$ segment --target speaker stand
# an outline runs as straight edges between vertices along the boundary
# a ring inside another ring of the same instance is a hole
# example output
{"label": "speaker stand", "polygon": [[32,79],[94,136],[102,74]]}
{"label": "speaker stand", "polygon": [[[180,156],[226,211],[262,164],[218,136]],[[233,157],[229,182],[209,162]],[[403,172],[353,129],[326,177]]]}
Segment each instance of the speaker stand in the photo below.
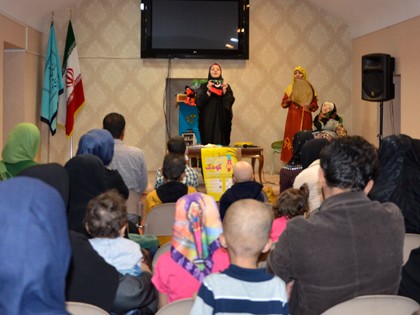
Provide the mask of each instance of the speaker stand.
{"label": "speaker stand", "polygon": [[382,140],[383,134],[383,102],[382,100],[379,104],[380,112],[379,130],[379,134],[377,136],[379,140],[379,145],[380,145]]}

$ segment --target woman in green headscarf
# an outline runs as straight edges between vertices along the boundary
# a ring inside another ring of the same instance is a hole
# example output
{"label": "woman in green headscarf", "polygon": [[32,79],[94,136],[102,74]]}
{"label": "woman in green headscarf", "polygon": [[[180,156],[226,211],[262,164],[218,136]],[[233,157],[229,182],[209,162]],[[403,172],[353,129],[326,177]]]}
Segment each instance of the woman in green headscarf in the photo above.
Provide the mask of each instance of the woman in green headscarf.
{"label": "woman in green headscarf", "polygon": [[8,139],[2,151],[2,159],[0,162],[0,180],[2,180],[13,177],[20,173],[23,170],[37,164],[34,159],[38,152],[40,144],[40,132],[37,126],[31,123],[18,123],[13,129],[8,136]]}

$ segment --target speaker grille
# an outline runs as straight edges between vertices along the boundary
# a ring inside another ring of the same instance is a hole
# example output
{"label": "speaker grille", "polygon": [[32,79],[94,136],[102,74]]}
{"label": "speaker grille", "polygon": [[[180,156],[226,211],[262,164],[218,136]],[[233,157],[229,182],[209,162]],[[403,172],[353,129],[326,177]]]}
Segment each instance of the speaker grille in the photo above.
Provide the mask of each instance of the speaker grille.
{"label": "speaker grille", "polygon": [[370,54],[362,56],[362,99],[369,101],[386,101],[394,98],[393,72],[395,67],[395,59],[388,54]]}

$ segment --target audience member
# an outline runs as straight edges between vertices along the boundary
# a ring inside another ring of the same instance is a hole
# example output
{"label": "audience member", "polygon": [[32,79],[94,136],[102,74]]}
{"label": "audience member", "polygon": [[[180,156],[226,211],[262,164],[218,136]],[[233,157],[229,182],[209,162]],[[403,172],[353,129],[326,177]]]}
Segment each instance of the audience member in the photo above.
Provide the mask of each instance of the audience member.
{"label": "audience member", "polygon": [[253,199],[258,200],[264,202],[264,192],[262,191],[263,185],[255,181],[254,180],[253,168],[248,162],[244,161],[238,161],[233,168],[233,185],[228,189],[225,192],[221,197],[219,203],[220,214],[222,221],[229,206],[238,200],[245,199]]}
{"label": "audience member", "polygon": [[[174,153],[184,155],[187,161],[186,152],[186,144],[183,138],[179,136],[176,136],[169,139],[167,143],[167,153]],[[186,165],[185,171],[185,175],[180,182],[186,185],[193,187],[197,189],[199,188],[198,175],[197,171],[192,168],[188,165]],[[160,167],[157,171],[156,178],[155,189],[162,185],[164,182],[164,176]]]}
{"label": "audience member", "polygon": [[399,289],[399,295],[405,296],[413,299],[420,303],[420,267],[419,269],[420,263],[420,247],[412,250],[409,257],[407,263],[403,266],[402,271],[402,276]]}
{"label": "audience member", "polygon": [[420,187],[417,182],[420,177],[420,140],[413,139],[406,135],[401,134],[399,135],[393,135],[383,138],[380,144],[378,153],[380,166],[380,171],[377,179],[369,195],[372,200],[376,200],[380,202],[392,202],[399,206],[402,212],[404,219],[406,232],[420,234]]}
{"label": "audience member", "polygon": [[9,134],[7,141],[2,150],[2,159],[0,162],[0,180],[2,180],[13,177],[20,173],[23,170],[29,167],[37,164],[34,160],[38,152],[40,144],[40,132],[37,126],[31,123],[18,123]]}
{"label": "audience member", "polygon": [[321,149],[329,143],[328,139],[321,138],[323,139],[313,139],[304,144],[302,148],[302,154],[301,158],[302,166],[302,170],[296,177],[292,186],[297,189],[305,183],[308,185],[309,191],[309,211],[311,212],[318,209],[324,199],[322,192],[322,188],[319,179],[318,175],[320,167],[320,160],[319,160]]}
{"label": "audience member", "polygon": [[257,267],[258,258],[261,254],[269,251],[271,246],[270,231],[273,219],[273,215],[269,208],[262,203],[252,199],[244,199],[234,203],[229,207],[223,222],[223,233],[220,237],[220,242],[223,247],[227,248],[231,263],[227,269],[219,273],[209,275],[205,278],[199,290],[190,314],[194,315],[213,314],[289,314],[287,299],[286,285],[279,277],[268,274],[265,269]]}
{"label": "audience member", "polygon": [[[89,154],[95,155],[101,159],[105,167],[109,165],[114,155],[114,139],[111,134],[108,130],[100,129],[92,129],[83,135],[79,140],[78,150],[76,155]],[[106,169],[106,189],[115,189],[126,199],[128,198],[129,192],[127,187],[123,179],[118,170]]]}
{"label": "audience member", "polygon": [[197,192],[182,196],[176,204],[176,211],[170,252],[164,253],[157,261],[152,281],[159,292],[159,307],[179,299],[194,297],[205,276],[213,272],[217,272],[223,270],[228,267],[229,263],[228,253],[220,247],[219,236],[222,232],[222,226],[217,205],[213,197]]}
{"label": "audience member", "polygon": [[332,306],[360,295],[379,294],[397,294],[403,257],[404,226],[402,216],[398,207],[392,203],[381,203],[370,200],[367,196],[378,170],[377,152],[375,147],[359,136],[335,138],[321,153],[321,169],[319,174],[325,199],[319,210],[313,213],[308,219],[297,217],[289,221],[286,228],[268,257],[267,267],[287,282],[289,287],[293,287],[289,301],[292,314],[320,314]]}
{"label": "audience member", "polygon": [[141,210],[139,206],[140,198],[143,193],[146,189],[148,184],[146,160],[143,151],[138,148],[124,144],[125,130],[126,121],[123,115],[114,112],[106,115],[103,120],[103,128],[111,132],[115,142],[113,159],[109,165],[109,168],[118,170],[129,190],[129,199],[127,203],[128,207],[129,219],[136,223],[139,221],[137,217],[141,214]]}
{"label": "audience member", "polygon": [[152,191],[146,196],[145,214],[147,215],[154,206],[164,203],[176,202],[181,197],[192,192],[196,192],[196,188],[184,185],[181,181],[185,173],[186,162],[183,155],[173,153],[169,153],[165,156],[162,168],[162,172],[165,179],[165,183]]}
{"label": "audience member", "polygon": [[66,294],[67,300],[87,303],[95,305],[109,312],[120,314],[133,310],[139,310],[140,314],[151,315],[156,311],[156,294],[151,281],[151,273],[146,264],[142,264],[142,272],[139,276],[125,275],[119,274],[117,270],[103,259],[95,250],[88,240],[83,221],[86,215],[86,209],[89,201],[106,191],[106,171],[101,160],[93,155],[87,154],[73,157],[66,163],[65,167],[69,174],[70,180],[70,194],[68,212],[68,221],[72,253],[71,265],[67,277]]}
{"label": "audience member", "polygon": [[[0,183],[0,220],[2,224],[2,240],[0,244],[0,254],[2,258],[0,265],[0,314],[9,314],[13,315],[26,314],[50,314],[67,315],[65,307],[65,280],[71,254],[68,233],[66,228],[66,209],[63,200],[56,190],[39,180],[26,177],[18,177]],[[19,227],[25,226],[23,232]]]}
{"label": "audience member", "polygon": [[293,187],[293,183],[295,178],[302,170],[301,158],[302,148],[305,143],[310,140],[313,139],[313,135],[311,131],[298,131],[295,135],[293,139],[293,156],[285,166],[281,168],[280,173],[280,179],[279,183],[280,187],[280,192],[281,192],[291,187]]}
{"label": "audience member", "polygon": [[290,188],[281,193],[276,203],[273,207],[274,215],[275,220],[273,222],[270,237],[273,243],[277,242],[280,235],[286,229],[287,223],[289,220],[297,216],[306,216],[309,212],[309,205],[308,200],[309,190],[307,184],[304,183],[299,189]]}
{"label": "audience member", "polygon": [[55,188],[60,194],[67,208],[68,203],[69,199],[69,193],[70,187],[69,176],[67,170],[61,165],[57,163],[48,163],[46,164],[39,164],[25,169],[18,174],[18,176],[25,176],[39,179],[45,183]]}
{"label": "audience member", "polygon": [[84,155],[79,155],[72,158],[65,164],[65,167],[68,172],[70,181],[70,193],[68,211],[68,223],[69,229],[84,234],[86,233],[83,222],[86,212],[86,208],[89,201],[107,190],[106,187],[106,170],[101,160],[96,156],[88,154]]}
{"label": "audience member", "polygon": [[129,274],[135,276],[139,275],[141,272],[143,254],[139,245],[133,241],[123,237],[127,228],[127,213],[125,201],[119,194],[113,191],[108,191],[92,199],[87,206],[85,221],[85,228],[92,238],[89,240],[92,246],[107,263],[115,267],[120,274]]}
{"label": "audience member", "polygon": [[151,273],[146,264],[142,264],[142,272],[139,276],[125,275],[121,275],[114,267],[109,264],[94,250],[86,236],[70,230],[70,237],[72,252],[72,258],[69,273],[67,277],[67,300],[87,303],[95,305],[109,312],[117,314],[124,314],[129,311],[134,310],[139,310],[134,314],[150,315],[155,313],[156,309],[156,293],[151,281]]}
{"label": "audience member", "polygon": [[337,114],[337,110],[336,106],[333,102],[327,101],[322,104],[319,114],[318,112],[313,121],[315,127],[317,131],[325,131],[325,130],[333,132],[333,136],[336,137],[335,131],[338,125],[343,123],[343,118]]}

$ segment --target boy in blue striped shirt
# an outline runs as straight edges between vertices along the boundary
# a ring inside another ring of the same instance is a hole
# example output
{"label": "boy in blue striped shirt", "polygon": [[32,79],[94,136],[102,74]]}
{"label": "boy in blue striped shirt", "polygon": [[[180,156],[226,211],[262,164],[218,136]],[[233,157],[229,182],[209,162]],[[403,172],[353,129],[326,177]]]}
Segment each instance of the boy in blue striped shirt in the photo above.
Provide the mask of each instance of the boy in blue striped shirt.
{"label": "boy in blue striped shirt", "polygon": [[228,209],[223,221],[223,233],[220,237],[221,245],[228,250],[231,263],[228,269],[220,273],[210,275],[205,278],[200,288],[192,309],[190,315],[223,314],[276,314],[289,315],[288,308],[286,286],[283,280],[276,276],[267,273],[265,268],[257,268],[258,257],[262,253],[266,253],[271,247],[270,233],[273,216],[272,211],[261,202],[251,199],[245,199],[234,202]]}

